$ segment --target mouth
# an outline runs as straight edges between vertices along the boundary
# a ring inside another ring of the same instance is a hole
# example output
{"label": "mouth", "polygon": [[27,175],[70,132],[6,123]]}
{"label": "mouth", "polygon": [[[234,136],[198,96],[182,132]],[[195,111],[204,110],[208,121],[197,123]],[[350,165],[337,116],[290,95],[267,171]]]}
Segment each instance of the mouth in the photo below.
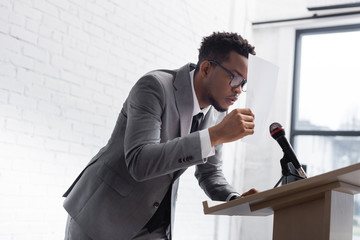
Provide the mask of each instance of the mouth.
{"label": "mouth", "polygon": [[226,102],[228,105],[232,105],[239,99],[237,97],[228,97],[226,98]]}

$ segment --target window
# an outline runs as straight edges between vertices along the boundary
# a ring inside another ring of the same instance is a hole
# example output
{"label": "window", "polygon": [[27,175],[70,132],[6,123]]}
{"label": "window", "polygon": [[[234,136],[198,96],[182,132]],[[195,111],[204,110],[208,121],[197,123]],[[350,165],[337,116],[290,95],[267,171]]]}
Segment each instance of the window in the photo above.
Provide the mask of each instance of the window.
{"label": "window", "polygon": [[[294,79],[290,140],[300,162],[306,166],[307,175],[312,176],[360,162],[360,43],[360,25],[316,29],[298,30],[296,34],[296,45]],[[360,239],[360,197],[356,194],[354,212],[354,234],[353,239]]]}

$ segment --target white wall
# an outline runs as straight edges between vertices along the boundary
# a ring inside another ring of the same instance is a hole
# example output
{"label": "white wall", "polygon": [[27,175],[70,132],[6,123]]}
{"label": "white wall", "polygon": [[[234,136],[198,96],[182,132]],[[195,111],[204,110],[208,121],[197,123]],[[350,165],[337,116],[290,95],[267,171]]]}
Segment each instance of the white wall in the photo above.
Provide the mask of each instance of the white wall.
{"label": "white wall", "polygon": [[[197,51],[202,37],[216,31],[224,31],[243,28],[242,17],[234,13],[242,1],[200,1],[161,0],[153,1],[140,0],[128,1],[93,0],[1,0],[0,5],[0,189],[0,239],[62,239],[67,215],[62,206],[63,200],[61,196],[90,159],[108,140],[123,102],[134,82],[144,73],[155,68],[177,68],[191,61],[196,63]],[[184,177],[181,185],[177,215],[176,239],[212,239],[220,231],[215,224],[215,217],[203,216],[201,202],[207,199],[195,182],[191,170]],[[226,166],[228,172],[232,173],[230,161]]]}

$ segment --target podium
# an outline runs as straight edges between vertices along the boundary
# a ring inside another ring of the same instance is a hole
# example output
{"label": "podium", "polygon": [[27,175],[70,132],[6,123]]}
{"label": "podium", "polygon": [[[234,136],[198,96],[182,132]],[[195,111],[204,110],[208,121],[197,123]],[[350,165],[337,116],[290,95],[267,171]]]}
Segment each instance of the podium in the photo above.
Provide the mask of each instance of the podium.
{"label": "podium", "polygon": [[352,240],[354,194],[360,193],[360,163],[312,177],[287,184],[282,186],[228,202],[203,202],[204,214],[218,215],[243,216],[263,216],[274,215],[273,220],[273,240],[347,240]]}

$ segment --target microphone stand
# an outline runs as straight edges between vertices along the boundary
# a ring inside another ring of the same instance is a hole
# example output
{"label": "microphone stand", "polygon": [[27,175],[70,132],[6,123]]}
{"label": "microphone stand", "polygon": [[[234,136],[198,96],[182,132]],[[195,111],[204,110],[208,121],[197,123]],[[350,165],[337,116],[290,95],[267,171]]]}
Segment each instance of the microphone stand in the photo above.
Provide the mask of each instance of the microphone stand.
{"label": "microphone stand", "polygon": [[288,163],[292,162],[287,159],[285,153],[283,157],[280,161],[281,166],[282,170],[282,176],[279,181],[278,181],[274,187],[275,188],[279,185],[281,181],[285,178],[285,184],[287,184],[288,179],[288,176],[293,176],[300,179],[304,179],[304,177],[298,175],[291,172],[289,167],[288,164]]}

